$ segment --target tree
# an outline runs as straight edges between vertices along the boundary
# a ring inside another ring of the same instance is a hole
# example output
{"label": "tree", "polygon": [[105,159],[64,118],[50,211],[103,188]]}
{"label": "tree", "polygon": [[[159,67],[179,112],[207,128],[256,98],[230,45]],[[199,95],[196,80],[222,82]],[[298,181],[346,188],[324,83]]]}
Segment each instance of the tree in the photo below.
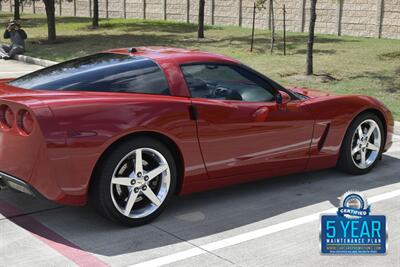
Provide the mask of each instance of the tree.
{"label": "tree", "polygon": [[199,8],[198,25],[198,38],[204,38],[204,16],[205,4],[205,0],[199,0]]}
{"label": "tree", "polygon": [[274,9],[273,0],[270,0],[270,4],[271,26],[271,47],[270,49],[272,55],[273,51],[275,43],[275,20]]}
{"label": "tree", "polygon": [[310,20],[308,38],[307,47],[307,51],[306,66],[307,64],[306,70],[306,74],[309,75],[313,75],[313,49],[315,36],[314,32],[315,32],[316,12],[316,8],[317,0],[311,0],[310,16]]}
{"label": "tree", "polygon": [[270,21],[271,31],[271,42],[270,49],[272,55],[275,44],[275,23],[274,4],[274,0],[260,0],[256,0],[256,5],[259,10],[267,8],[265,6],[265,5],[267,1],[269,2]]}
{"label": "tree", "polygon": [[99,4],[98,0],[93,0],[93,13],[92,24],[92,28],[96,29],[97,28],[99,27]]}
{"label": "tree", "polygon": [[55,0],[43,0],[45,7],[47,19],[48,33],[48,39],[51,43],[52,42],[56,41],[56,30],[55,7]]}
{"label": "tree", "polygon": [[14,0],[14,20],[20,20],[21,16],[20,18],[20,1],[22,0]]}

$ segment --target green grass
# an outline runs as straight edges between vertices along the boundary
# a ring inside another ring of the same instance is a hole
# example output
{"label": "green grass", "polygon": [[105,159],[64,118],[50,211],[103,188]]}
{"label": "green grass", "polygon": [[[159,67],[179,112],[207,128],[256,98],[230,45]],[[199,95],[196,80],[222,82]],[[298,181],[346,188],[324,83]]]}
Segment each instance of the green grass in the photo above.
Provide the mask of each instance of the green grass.
{"label": "green grass", "polygon": [[[46,42],[47,30],[45,16],[23,14],[22,23],[29,36],[27,55],[59,61],[81,56],[102,50],[113,48],[152,45],[158,45],[200,49],[230,56],[238,59],[284,85],[293,85],[320,89],[336,93],[351,94],[364,94],[374,96],[384,102],[393,112],[396,119],[400,121],[400,40],[347,37],[339,37],[332,35],[317,35],[315,44],[314,67],[316,74],[329,74],[338,80],[331,82],[322,82],[318,80],[305,80],[297,81],[293,79],[293,75],[303,73],[305,69],[305,55],[307,39],[307,35],[303,33],[287,33],[287,55],[283,57],[282,33],[278,31],[278,45],[273,56],[269,52],[269,32],[265,30],[256,30],[255,47],[253,54],[249,52],[251,30],[237,27],[207,27],[205,34],[207,39],[200,42],[196,39],[196,25],[166,21],[146,21],[134,19],[115,19],[101,20],[100,30],[89,30],[90,19],[86,18],[65,17],[57,18],[58,43],[50,44]],[[11,14],[0,13],[0,25],[5,23]]]}

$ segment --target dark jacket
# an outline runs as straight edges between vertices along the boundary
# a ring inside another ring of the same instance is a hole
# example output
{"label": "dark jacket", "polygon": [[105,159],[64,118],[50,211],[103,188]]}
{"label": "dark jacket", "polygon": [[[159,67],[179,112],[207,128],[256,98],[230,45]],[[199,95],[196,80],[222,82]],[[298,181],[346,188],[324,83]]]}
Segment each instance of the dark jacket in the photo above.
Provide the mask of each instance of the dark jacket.
{"label": "dark jacket", "polygon": [[18,46],[24,48],[25,48],[25,41],[23,40],[27,39],[27,35],[25,31],[21,29],[16,30],[18,31],[10,31],[6,30],[4,34],[4,39],[11,39],[12,45],[13,46]]}

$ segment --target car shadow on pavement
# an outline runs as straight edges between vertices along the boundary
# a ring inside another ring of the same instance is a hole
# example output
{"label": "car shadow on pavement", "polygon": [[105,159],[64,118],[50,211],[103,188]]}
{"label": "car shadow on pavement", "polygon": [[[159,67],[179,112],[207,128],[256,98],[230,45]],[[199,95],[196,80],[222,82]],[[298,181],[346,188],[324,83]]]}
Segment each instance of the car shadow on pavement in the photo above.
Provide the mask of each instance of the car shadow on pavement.
{"label": "car shadow on pavement", "polygon": [[[383,159],[370,174],[359,176],[353,176],[345,174],[333,169],[274,178],[267,180],[227,187],[222,189],[174,198],[163,215],[151,224],[134,228],[124,227],[103,218],[95,213],[91,207],[62,207],[39,201],[33,200],[28,196],[11,192],[1,192],[0,199],[24,211],[20,214],[16,213],[6,217],[12,222],[29,231],[33,234],[52,241],[83,250],[88,252],[106,256],[114,256],[154,249],[159,249],[188,240],[193,244],[201,244],[212,239],[211,235],[230,236],[225,231],[243,231],[238,227],[249,227],[245,229],[254,229],[281,222],[282,220],[296,218],[329,208],[338,204],[338,197],[348,190],[358,190],[363,191],[398,183],[400,179],[400,159],[385,154]],[[29,220],[21,220],[25,215],[48,228],[51,233],[32,227]],[[8,213],[0,204],[0,214]],[[307,209],[299,212],[287,213],[299,209]],[[0,223],[6,220],[0,216]]]}

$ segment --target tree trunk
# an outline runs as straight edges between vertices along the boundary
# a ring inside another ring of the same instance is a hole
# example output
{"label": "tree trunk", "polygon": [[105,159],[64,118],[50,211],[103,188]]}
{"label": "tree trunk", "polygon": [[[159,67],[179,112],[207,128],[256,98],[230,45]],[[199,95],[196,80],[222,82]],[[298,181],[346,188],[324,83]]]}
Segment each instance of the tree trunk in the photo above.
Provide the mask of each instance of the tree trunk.
{"label": "tree trunk", "polygon": [[199,9],[198,26],[198,38],[204,38],[204,16],[205,4],[205,0],[199,0]]}
{"label": "tree trunk", "polygon": [[20,0],[14,0],[14,20],[20,20],[21,16],[20,18]]}
{"label": "tree trunk", "polygon": [[310,17],[309,31],[308,35],[307,52],[307,56],[306,63],[307,67],[306,72],[307,75],[313,75],[313,55],[314,35],[315,30],[316,14],[316,8],[317,0],[311,0]]}
{"label": "tree trunk", "polygon": [[272,55],[275,43],[275,26],[274,9],[273,0],[270,0],[270,4],[271,20],[271,44],[270,51]]}
{"label": "tree trunk", "polygon": [[99,5],[98,0],[93,0],[93,13],[92,24],[93,28],[98,28],[99,26]]}
{"label": "tree trunk", "polygon": [[47,19],[48,33],[48,39],[51,43],[52,42],[56,41],[56,34],[55,15],[55,4],[54,0],[42,0],[44,1]]}

